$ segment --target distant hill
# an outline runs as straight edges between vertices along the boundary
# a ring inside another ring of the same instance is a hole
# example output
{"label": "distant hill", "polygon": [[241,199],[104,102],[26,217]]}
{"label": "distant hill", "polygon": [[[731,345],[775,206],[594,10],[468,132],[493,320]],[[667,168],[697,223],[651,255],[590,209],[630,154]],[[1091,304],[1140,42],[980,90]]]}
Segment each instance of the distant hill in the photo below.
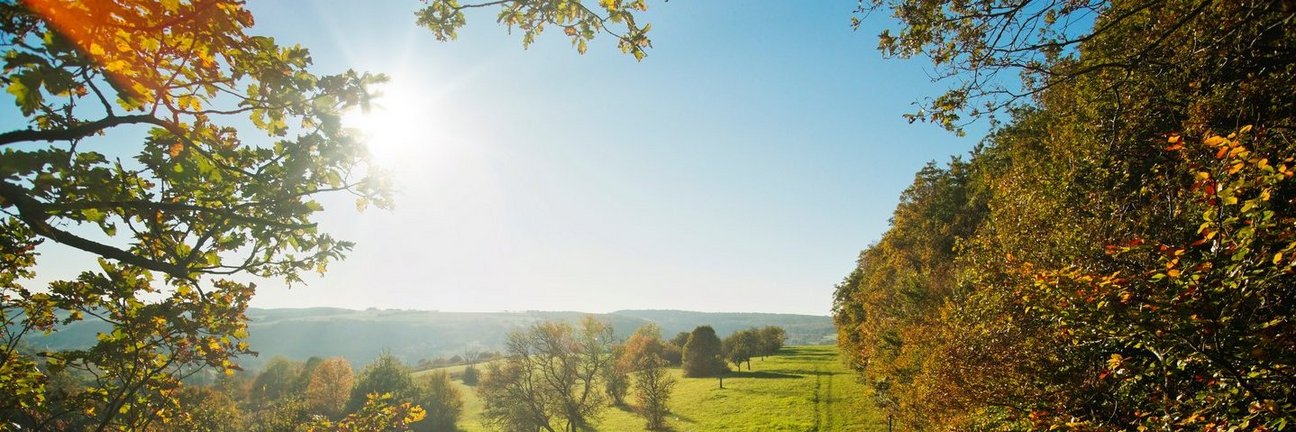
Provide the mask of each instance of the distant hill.
{"label": "distant hill", "polygon": [[[249,345],[260,355],[239,360],[245,367],[254,369],[276,355],[301,360],[314,356],[343,356],[358,366],[366,364],[385,349],[409,364],[424,359],[461,354],[470,347],[482,350],[500,350],[508,332],[544,320],[562,320],[573,322],[588,314],[580,312],[529,311],[520,312],[475,313],[375,309],[357,310],[336,308],[260,309],[249,309]],[[831,343],[835,331],[830,317],[823,316],[753,313],[712,313],[666,310],[624,310],[595,316],[611,324],[618,338],[623,338],[645,323],[656,322],[666,338],[704,324],[712,325],[721,337],[745,328],[775,325],[787,329],[789,345]],[[109,330],[103,323],[82,321],[50,336],[28,339],[33,346],[46,349],[63,349],[87,346],[95,341],[95,333]]]}

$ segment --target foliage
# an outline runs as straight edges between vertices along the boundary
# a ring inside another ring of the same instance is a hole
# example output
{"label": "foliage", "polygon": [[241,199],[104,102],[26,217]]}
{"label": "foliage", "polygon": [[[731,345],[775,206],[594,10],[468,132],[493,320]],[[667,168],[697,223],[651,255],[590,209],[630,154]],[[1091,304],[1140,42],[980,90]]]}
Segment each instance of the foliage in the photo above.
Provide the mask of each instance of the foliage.
{"label": "foliage", "polygon": [[625,404],[625,397],[629,391],[630,383],[629,371],[621,360],[625,356],[626,344],[620,344],[612,347],[611,355],[613,360],[609,367],[605,368],[601,374],[601,378],[605,395],[608,397],[613,405],[621,406]]}
{"label": "foliage", "polygon": [[727,367],[721,357],[722,352],[721,342],[711,327],[703,325],[694,329],[684,347],[683,354],[683,369],[685,377],[704,377],[717,376],[727,371]]}
{"label": "foliage", "polygon": [[254,403],[262,404],[282,400],[289,396],[300,394],[304,388],[299,385],[305,364],[282,357],[274,357],[257,376],[253,382],[249,393]]}
{"label": "foliage", "polygon": [[304,399],[297,395],[291,395],[279,400],[269,401],[263,404],[256,405],[253,409],[246,411],[245,430],[252,432],[269,432],[296,431],[303,425],[311,423],[313,419]]}
{"label": "foliage", "polygon": [[413,424],[413,429],[417,431],[440,432],[451,432],[459,430],[456,425],[462,414],[464,405],[459,389],[453,385],[447,372],[443,371],[437,371],[422,377],[417,383],[419,395],[415,402],[426,412],[426,418]]}
{"label": "foliage", "polygon": [[462,382],[466,385],[471,386],[475,386],[478,384],[480,377],[480,370],[472,364],[466,366],[462,374]]}
{"label": "foliage", "polygon": [[676,381],[674,377],[669,374],[666,361],[656,354],[650,352],[636,362],[638,367],[634,373],[635,395],[638,406],[638,412],[646,419],[646,429],[651,430],[666,430],[666,416],[670,411],[668,404]]}
{"label": "foliage", "polygon": [[787,332],[782,327],[774,326],[767,326],[756,330],[757,334],[758,348],[756,353],[762,357],[776,354],[783,346],[787,337]]}
{"label": "foliage", "polygon": [[687,343],[691,334],[690,332],[682,331],[673,336],[669,343],[676,346],[682,350]]}
{"label": "foliage", "polygon": [[352,389],[355,383],[355,377],[350,363],[344,359],[335,357],[324,360],[310,372],[304,390],[306,404],[311,412],[329,418],[340,418],[351,394]]}
{"label": "foliage", "polygon": [[384,352],[376,359],[364,368],[357,377],[351,391],[351,397],[347,405],[347,411],[353,412],[359,409],[371,400],[370,395],[377,394],[389,394],[396,400],[404,402],[416,401],[418,394],[418,390],[412,378],[410,369],[388,352]]}
{"label": "foliage", "polygon": [[336,422],[320,419],[306,426],[306,430],[310,432],[395,432],[411,430],[411,425],[424,418],[425,412],[420,408],[408,402],[397,403],[390,394],[372,394],[367,396],[366,400],[359,410]]}
{"label": "foliage", "polygon": [[[961,133],[963,125],[980,116],[1006,112],[1029,103],[1047,90],[1104,74],[1112,88],[1132,78],[1131,71],[1146,66],[1175,64],[1162,61],[1172,52],[1183,50],[1176,42],[1190,41],[1199,54],[1249,50],[1252,57],[1235,63],[1246,69],[1283,56],[1284,50],[1273,44],[1281,35],[1289,9],[1271,1],[1247,0],[1228,2],[1167,0],[1102,0],[1082,2],[1062,0],[1025,1],[1013,0],[978,0],[951,2],[916,0],[870,0],[861,3],[852,22],[858,30],[867,14],[888,9],[897,20],[898,28],[884,30],[879,36],[878,48],[884,55],[905,58],[927,56],[935,68],[935,79],[954,83],[946,93],[924,101],[919,111],[905,116],[911,121],[929,121]],[[1120,47],[1098,61],[1087,61],[1081,53],[1103,43],[1118,43]],[[1180,64],[1175,69],[1191,69],[1199,66]]]}
{"label": "foliage", "polygon": [[200,386],[186,386],[181,389],[178,398],[180,406],[186,407],[172,427],[181,430],[196,432],[234,432],[243,430],[241,427],[244,421],[243,414],[237,405],[236,401],[224,394],[214,389]]}
{"label": "foliage", "polygon": [[[36,0],[0,3],[4,83],[28,127],[0,133],[0,247],[5,270],[0,277],[1,336],[5,362],[0,367],[0,393],[17,396],[0,401],[0,416],[32,430],[87,423],[94,429],[142,430],[184,419],[177,401],[181,379],[204,367],[235,372],[234,356],[247,352],[245,308],[255,286],[223,279],[223,275],[248,274],[297,282],[304,271],[322,271],[352,246],[319,231],[311,220],[323,209],[313,197],[328,191],[349,191],[366,203],[387,205],[386,186],[367,163],[365,149],[339,122],[340,111],[368,102],[368,87],[384,78],[350,71],[328,77],[311,74],[309,52],[299,47],[280,47],[273,39],[245,34],[254,20],[238,1],[169,2]],[[34,276],[38,245],[49,240],[102,258],[77,277],[33,291],[18,282]],[[19,352],[25,336],[54,333],[87,318],[110,324],[92,348],[59,352]],[[53,401],[46,390],[52,377],[67,370],[93,372],[84,390]],[[137,143],[108,148],[98,145],[109,139]],[[250,119],[251,128],[236,129],[231,125]]]}
{"label": "foliage", "polygon": [[477,387],[478,394],[485,403],[484,422],[500,430],[519,430],[574,431],[591,427],[597,419],[599,412],[606,404],[599,389],[598,379],[605,369],[612,366],[612,328],[588,315],[577,328],[563,322],[543,322],[510,334],[506,346],[506,358],[488,363],[485,375]]}
{"label": "foliage", "polygon": [[667,344],[662,341],[660,328],[656,324],[648,323],[638,328],[622,345],[624,347],[616,361],[620,369],[627,371],[634,371],[640,369],[646,359],[654,357],[661,359],[668,349]]}
{"label": "foliage", "polygon": [[[855,270],[838,286],[834,306],[840,345],[885,408],[910,430],[1139,430],[1284,430],[1293,421],[1291,311],[1290,222],[1295,219],[1290,175],[1296,103],[1285,90],[1296,78],[1296,10],[1263,1],[1208,2],[1151,0],[1086,4],[1043,1],[991,17],[1007,1],[944,5],[923,2],[899,13],[912,32],[893,42],[898,49],[931,55],[962,68],[984,67],[970,55],[1048,56],[1034,73],[1028,106],[1013,108],[1011,123],[993,132],[968,160],[925,168],[902,198],[889,232],[862,253]],[[996,34],[1036,24],[1039,31],[1024,39],[1003,39],[1021,51],[993,54]],[[1092,31],[1063,22],[1096,6]],[[1034,44],[1031,38],[1050,33],[1076,42]],[[961,13],[987,14],[960,21],[946,18]],[[1224,65],[1203,58],[1230,59]]]}
{"label": "foliage", "polygon": [[547,25],[561,29],[578,51],[583,54],[587,51],[588,45],[600,32],[618,39],[618,46],[623,53],[631,54],[638,60],[642,60],[651,44],[646,34],[651,30],[651,24],[638,24],[634,13],[648,10],[645,0],[601,0],[597,9],[593,9],[578,0],[513,0],[495,1],[472,4],[460,4],[455,0],[432,0],[416,13],[418,24],[431,30],[438,40],[444,41],[457,38],[457,30],[466,24],[465,9],[493,6],[501,7],[496,19],[511,31],[515,26],[523,32],[522,42],[524,47],[529,47],[544,30]]}
{"label": "foliage", "polygon": [[662,357],[669,349],[668,344],[661,341],[661,331],[656,325],[650,323],[639,328],[624,344],[625,350],[617,361],[618,367],[633,374],[635,400],[638,404],[637,410],[646,420],[646,428],[650,430],[662,430],[666,428],[665,416],[669,413],[668,405],[676,380],[667,369],[669,363]]}
{"label": "foliage", "polygon": [[729,362],[734,364],[735,368],[740,368],[743,362],[747,363],[748,371],[751,368],[750,361],[752,357],[758,355],[759,346],[758,333],[753,329],[735,332],[723,339],[721,343],[721,350],[723,358]]}

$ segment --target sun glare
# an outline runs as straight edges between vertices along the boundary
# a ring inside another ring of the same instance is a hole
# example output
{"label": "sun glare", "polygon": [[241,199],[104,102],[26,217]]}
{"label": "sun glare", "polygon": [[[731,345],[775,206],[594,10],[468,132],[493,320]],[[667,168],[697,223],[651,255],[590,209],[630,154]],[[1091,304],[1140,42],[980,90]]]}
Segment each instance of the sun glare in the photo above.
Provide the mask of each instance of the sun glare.
{"label": "sun glare", "polygon": [[356,106],[343,114],[342,121],[344,126],[359,131],[375,161],[388,166],[400,160],[400,155],[418,145],[420,141],[430,139],[436,132],[433,111],[420,99],[418,89],[410,86],[402,86],[393,82],[383,86],[381,95],[373,100],[368,111]]}

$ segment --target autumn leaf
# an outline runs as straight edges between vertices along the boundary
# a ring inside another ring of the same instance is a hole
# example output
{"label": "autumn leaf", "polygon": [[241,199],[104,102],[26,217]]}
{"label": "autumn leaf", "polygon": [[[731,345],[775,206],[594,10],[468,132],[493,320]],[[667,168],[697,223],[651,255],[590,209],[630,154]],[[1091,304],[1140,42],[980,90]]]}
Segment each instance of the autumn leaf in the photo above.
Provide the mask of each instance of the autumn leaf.
{"label": "autumn leaf", "polygon": [[170,157],[175,158],[181,154],[185,147],[183,143],[179,142],[176,142],[171,144],[168,148],[167,152]]}

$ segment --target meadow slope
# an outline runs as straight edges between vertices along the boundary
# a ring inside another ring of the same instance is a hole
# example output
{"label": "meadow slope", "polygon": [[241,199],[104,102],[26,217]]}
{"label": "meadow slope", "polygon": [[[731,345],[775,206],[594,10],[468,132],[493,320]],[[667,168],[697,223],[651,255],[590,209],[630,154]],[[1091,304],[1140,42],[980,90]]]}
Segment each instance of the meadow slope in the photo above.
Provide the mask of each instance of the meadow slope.
{"label": "meadow slope", "polygon": [[[679,368],[671,370],[679,380],[670,405],[673,410],[668,424],[677,432],[732,431],[796,431],[833,432],[885,431],[885,421],[871,405],[866,388],[855,381],[855,375],[843,366],[835,346],[796,346],[784,348],[778,355],[751,361],[752,370],[731,371],[724,381],[725,389],[719,389],[715,378],[681,378]],[[598,431],[643,431],[644,420],[632,412],[630,407],[611,407],[604,409]],[[463,393],[465,404],[464,416],[459,425],[465,432],[489,431],[480,421],[482,404],[472,388],[455,381]]]}

